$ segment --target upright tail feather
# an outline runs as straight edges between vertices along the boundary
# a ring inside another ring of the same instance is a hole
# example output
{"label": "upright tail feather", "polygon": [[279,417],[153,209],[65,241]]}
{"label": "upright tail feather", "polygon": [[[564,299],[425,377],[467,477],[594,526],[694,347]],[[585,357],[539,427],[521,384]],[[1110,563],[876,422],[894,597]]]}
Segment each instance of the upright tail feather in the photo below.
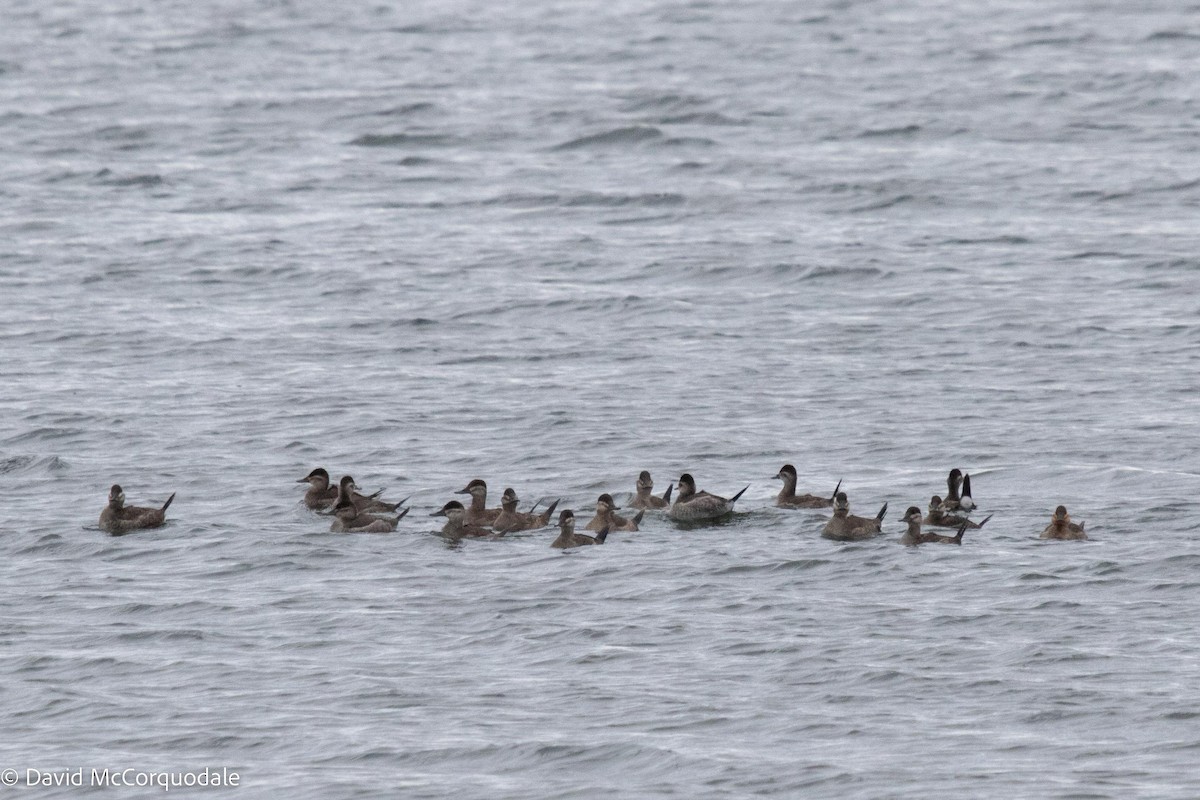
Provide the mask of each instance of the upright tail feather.
{"label": "upright tail feather", "polygon": [[606,527],[597,534],[595,538],[596,543],[604,543],[609,533],[609,528]]}
{"label": "upright tail feather", "polygon": [[749,484],[745,487],[730,499],[730,503],[731,505],[739,499],[749,487]]}
{"label": "upright tail feather", "polygon": [[665,491],[662,499],[666,502],[670,503],[673,487],[674,485],[673,482],[667,487],[669,488]]}
{"label": "upright tail feather", "polygon": [[548,524],[556,508],[559,503],[560,499],[555,499],[547,509],[546,511],[541,514],[538,518],[542,525]]}
{"label": "upright tail feather", "polygon": [[842,480],[839,480],[836,487],[834,492],[831,496],[830,501],[833,502],[835,501],[842,482]]}
{"label": "upright tail feather", "polygon": [[399,514],[396,520],[398,522],[404,518],[411,510],[411,507],[405,507]]}
{"label": "upright tail feather", "polygon": [[168,498],[160,509],[160,513],[165,513],[165,512],[171,504],[175,496],[175,493],[172,493]]}
{"label": "upright tail feather", "polygon": [[635,525],[640,524],[643,518],[645,513],[645,509],[641,509],[632,519],[632,520]]}
{"label": "upright tail feather", "polygon": [[875,519],[879,522],[883,520],[889,504],[885,502],[879,511]]}
{"label": "upright tail feather", "polygon": [[[969,521],[965,521],[958,527],[955,539],[955,544],[961,544],[964,533],[971,524]],[[976,528],[982,528],[993,515],[989,515],[976,525]]]}

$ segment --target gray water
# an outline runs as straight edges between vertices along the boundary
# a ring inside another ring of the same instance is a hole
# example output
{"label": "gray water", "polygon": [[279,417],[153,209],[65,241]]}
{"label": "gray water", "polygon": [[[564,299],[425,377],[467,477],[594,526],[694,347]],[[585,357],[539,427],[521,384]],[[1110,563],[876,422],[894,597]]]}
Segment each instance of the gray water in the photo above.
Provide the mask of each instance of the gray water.
{"label": "gray water", "polygon": [[[1200,6],[1186,3],[935,2],[495,4],[452,1],[401,4],[5,1],[0,12],[0,488],[6,498],[0,518],[0,768],[51,770],[238,770],[237,796],[310,798],[873,797],[1195,798],[1200,795],[1200,511],[1196,454],[1200,352]],[[663,488],[685,470],[720,495],[750,486],[728,523],[683,532],[659,515],[600,547],[554,552],[551,531],[450,548],[428,516],[473,477],[588,514],[600,491],[626,497],[642,468]],[[299,504],[297,480],[319,465],[415,507],[391,536],[339,536]],[[902,511],[940,491],[950,467],[967,469],[987,526],[958,547],[900,547]],[[777,469],[795,462],[802,491],[828,492],[839,479],[860,515],[890,503],[883,538],[849,545],[818,538],[827,512],[773,509]],[[116,539],[95,522],[114,481],[139,505],[176,495],[166,528]],[[1088,524],[1088,543],[1037,540],[1057,503]],[[75,796],[79,790],[23,787],[12,796]]]}

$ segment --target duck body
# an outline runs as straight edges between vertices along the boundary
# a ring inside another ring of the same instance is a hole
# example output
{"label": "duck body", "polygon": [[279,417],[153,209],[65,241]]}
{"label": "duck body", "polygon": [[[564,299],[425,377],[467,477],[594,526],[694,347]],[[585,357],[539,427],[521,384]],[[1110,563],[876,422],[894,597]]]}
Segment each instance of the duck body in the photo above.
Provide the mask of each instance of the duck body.
{"label": "duck body", "polygon": [[500,513],[492,523],[493,530],[499,533],[506,533],[539,529],[548,525],[559,502],[556,498],[544,512],[537,514],[516,511],[519,500],[514,491],[510,488],[505,490]]}
{"label": "duck body", "polygon": [[644,515],[645,509],[640,510],[631,519],[613,513],[621,508],[614,503],[612,496],[606,493],[599,496],[597,501],[596,514],[584,528],[590,531],[598,531],[606,529],[612,531],[635,532],[639,530],[638,526]]}
{"label": "duck body", "polygon": [[960,488],[963,483],[963,475],[961,469],[955,468],[949,472],[947,479],[947,495],[942,499],[941,510],[944,512],[954,512],[960,510]]}
{"label": "duck body", "polygon": [[907,529],[900,542],[907,546],[914,546],[927,543],[944,543],[961,545],[965,531],[971,528],[982,528],[991,517],[990,515],[979,523],[973,523],[964,520],[958,527],[956,535],[952,536],[932,533],[922,533],[921,529],[922,519],[920,509],[914,506],[909,508],[903,519],[907,524]]}
{"label": "duck body", "polygon": [[457,501],[449,501],[438,511],[434,512],[429,516],[444,516],[447,520],[440,532],[447,539],[453,542],[466,538],[489,538],[493,539],[502,537],[503,533],[497,533],[483,526],[474,524],[467,521],[467,511],[462,504]]}
{"label": "duck body", "polygon": [[669,486],[663,497],[658,497],[651,494],[654,485],[650,473],[642,470],[637,481],[635,494],[628,504],[629,508],[640,509],[662,509],[670,506],[669,499],[673,485]]}
{"label": "duck body", "polygon": [[887,509],[887,502],[882,507],[875,518],[869,519],[849,514],[848,498],[844,492],[838,492],[835,498],[833,515],[828,521],[822,531],[822,537],[840,541],[859,541],[872,538],[881,532],[882,522]]}
{"label": "duck body", "polygon": [[560,513],[559,524],[560,532],[558,536],[550,546],[556,549],[568,549],[576,547],[604,544],[609,532],[606,528],[600,531],[594,537],[574,532],[575,522],[573,511],[565,510]]}
{"label": "duck body", "polygon": [[786,463],[779,471],[775,477],[783,481],[783,486],[776,499],[776,506],[782,508],[822,508],[832,506],[840,485],[840,481],[832,496],[828,497],[821,497],[810,494],[797,495],[796,490],[798,474],[794,466]]}
{"label": "duck body", "polygon": [[931,498],[927,514],[922,521],[927,526],[956,528],[965,524],[969,530],[977,528],[981,525],[968,519],[963,511],[949,512],[944,509],[942,498],[935,495]]}
{"label": "duck body", "polygon": [[1043,531],[1040,538],[1045,539],[1072,540],[1088,540],[1084,528],[1084,524],[1077,524],[1072,521],[1065,507],[1061,505],[1056,508],[1050,524]]}
{"label": "duck body", "polygon": [[347,474],[337,484],[337,500],[331,513],[335,518],[329,528],[331,534],[387,534],[396,529],[396,525],[410,511],[406,508],[394,517],[363,511],[354,495],[354,479]]}
{"label": "duck body", "polygon": [[471,504],[466,510],[466,523],[470,525],[491,526],[502,512],[501,508],[488,509],[486,505],[487,493],[487,485],[483,480],[473,479],[462,489],[455,494],[467,494],[471,496]]}
{"label": "duck body", "polygon": [[[310,488],[305,492],[303,502],[306,507],[313,510],[323,510],[332,509],[338,502],[341,483],[348,479],[353,489],[357,489],[351,476],[344,476],[339,484],[331,484],[329,473],[324,468],[316,468],[306,477],[298,480],[297,483],[308,483]],[[369,495],[363,495],[352,491],[352,498],[359,510],[365,513],[378,512],[388,513],[396,511],[404,502],[392,504],[378,499],[379,492]]]}
{"label": "duck body", "polygon": [[693,522],[714,520],[733,512],[734,504],[749,487],[744,488],[731,498],[725,498],[702,491],[697,491],[695,482],[690,474],[684,473],[680,478],[677,485],[678,492],[675,502],[670,506],[669,516],[676,521]]}
{"label": "duck body", "polygon": [[390,519],[367,514],[361,514],[356,511],[346,519],[340,517],[333,522],[330,528],[331,532],[358,533],[383,533],[395,531],[399,520],[403,518],[403,514],[396,518]]}
{"label": "duck body", "polygon": [[99,527],[106,532],[115,535],[123,535],[138,530],[160,527],[165,523],[165,513],[175,497],[174,492],[160,508],[125,506],[125,494],[119,485],[114,484],[110,490],[107,504],[100,514]]}

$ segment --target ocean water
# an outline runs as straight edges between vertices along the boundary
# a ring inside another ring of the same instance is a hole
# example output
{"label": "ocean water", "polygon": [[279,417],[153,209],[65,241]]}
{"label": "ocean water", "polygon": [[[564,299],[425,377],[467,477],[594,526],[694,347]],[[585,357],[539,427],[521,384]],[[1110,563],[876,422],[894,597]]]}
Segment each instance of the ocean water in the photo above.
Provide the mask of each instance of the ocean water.
{"label": "ocean water", "polygon": [[[239,796],[308,798],[887,797],[1193,798],[1200,795],[1200,467],[1196,455],[1200,401],[1200,6],[1188,3],[704,2],[526,3],[104,2],[6,2],[0,15],[0,492],[0,729],[0,768],[18,770],[17,796],[77,796],[79,789],[27,787],[28,771],[236,769]],[[601,547],[552,551],[553,531],[449,547],[429,515],[473,477],[589,515],[599,492],[626,498],[643,468],[664,488],[686,470],[719,495],[750,487],[726,523],[683,531],[658,514]],[[298,480],[320,465],[414,508],[392,535],[337,535],[301,504]],[[903,510],[941,492],[951,466],[967,470],[987,526],[956,546],[900,547]],[[797,465],[801,491],[830,492],[839,479],[859,515],[890,504],[881,538],[851,545],[819,538],[827,512],[774,509],[782,463]],[[114,481],[139,505],[175,497],[163,529],[112,539],[95,524]],[[1043,542],[1036,537],[1059,502],[1087,524],[1090,542]]]}

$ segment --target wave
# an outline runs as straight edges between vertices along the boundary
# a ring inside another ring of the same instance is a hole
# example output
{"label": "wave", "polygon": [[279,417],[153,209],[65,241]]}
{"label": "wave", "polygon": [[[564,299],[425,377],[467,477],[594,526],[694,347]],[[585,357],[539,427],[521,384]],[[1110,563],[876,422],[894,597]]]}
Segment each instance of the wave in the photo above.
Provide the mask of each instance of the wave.
{"label": "wave", "polygon": [[663,135],[662,131],[655,127],[649,126],[628,126],[613,129],[601,133],[585,136],[570,140],[556,146],[551,149],[559,151],[597,147],[608,147],[635,144],[662,139]]}
{"label": "wave", "polygon": [[394,134],[364,134],[350,141],[350,146],[390,148],[421,147],[440,147],[451,146],[458,143],[457,138],[449,135],[439,134],[392,133]]}

